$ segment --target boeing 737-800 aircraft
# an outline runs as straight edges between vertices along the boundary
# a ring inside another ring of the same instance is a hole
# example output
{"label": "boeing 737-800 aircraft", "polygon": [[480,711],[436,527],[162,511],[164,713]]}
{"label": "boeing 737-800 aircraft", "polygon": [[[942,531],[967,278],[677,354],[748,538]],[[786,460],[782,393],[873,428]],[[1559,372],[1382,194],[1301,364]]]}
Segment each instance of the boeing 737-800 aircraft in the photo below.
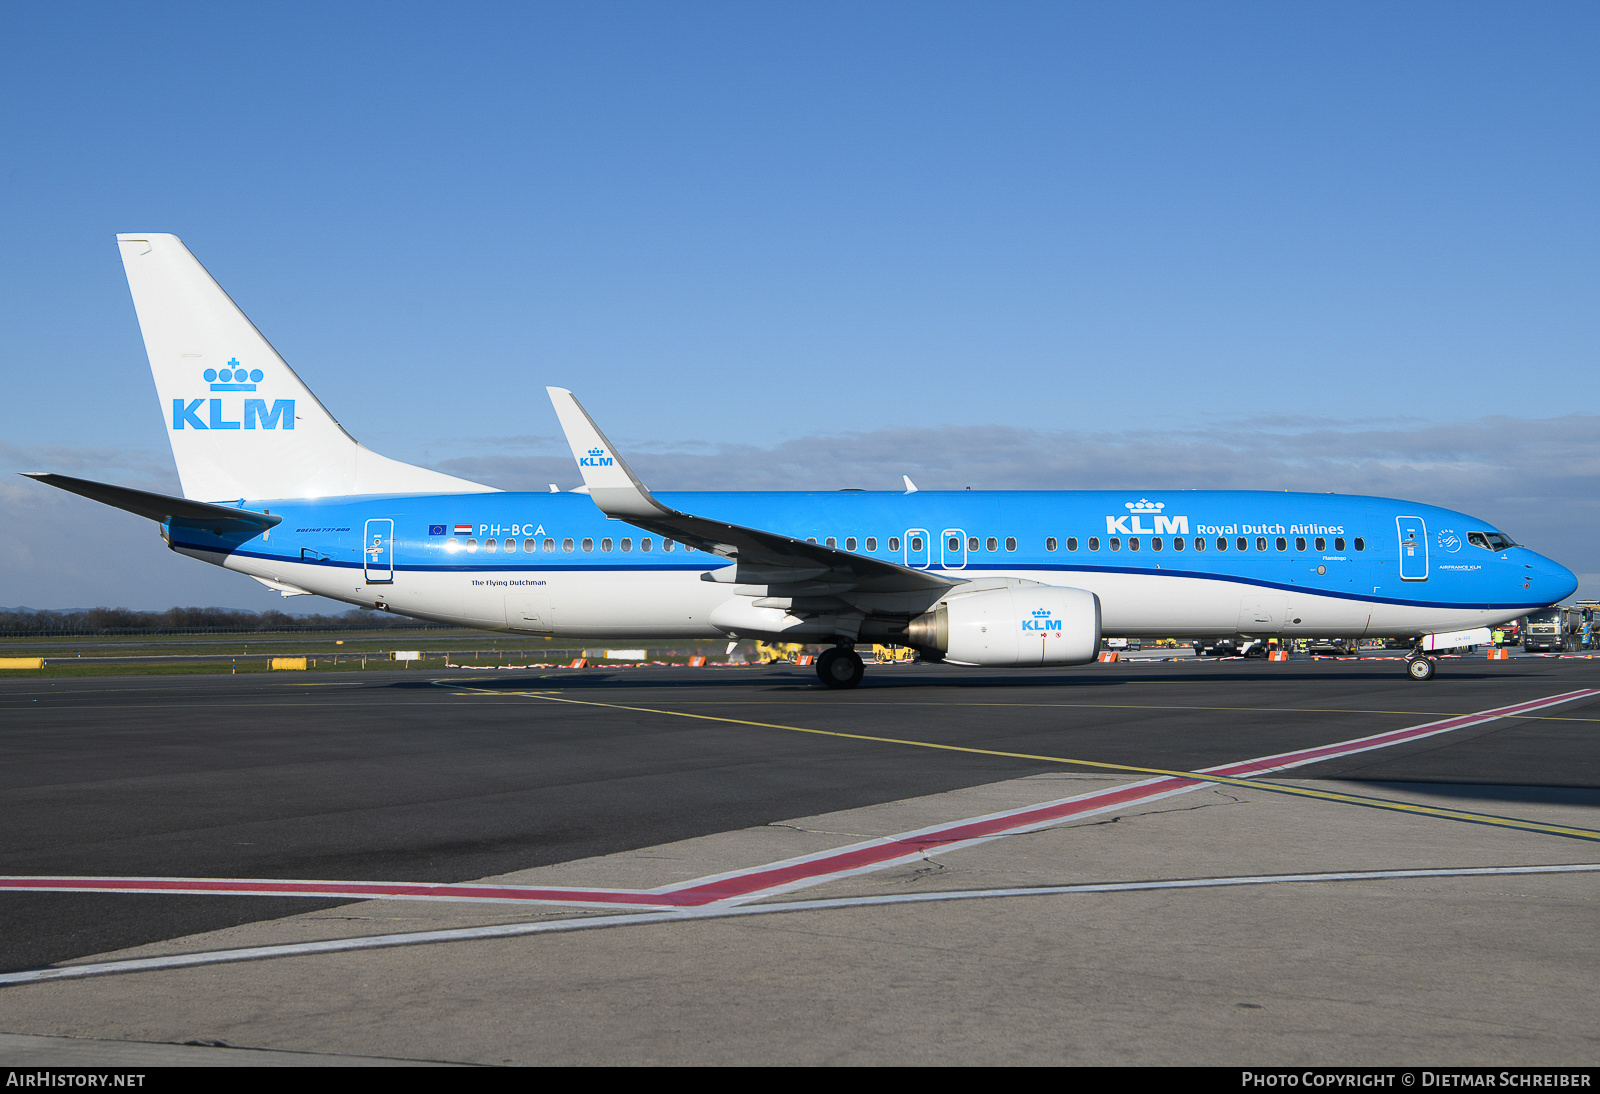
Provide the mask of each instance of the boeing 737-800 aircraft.
{"label": "boeing 737-800 aircraft", "polygon": [[1407,670],[1418,680],[1434,673],[1428,651],[1488,641],[1486,628],[1565,598],[1576,589],[1575,575],[1478,519],[1439,507],[1372,497],[1237,491],[928,491],[740,492],[651,494],[568,390],[547,389],[586,485],[571,493],[511,493],[382,457],[351,439],[176,236],[144,233],[117,237],[185,497],[177,498],[46,473],[38,480],[156,520],[172,550],[249,576],[285,595],[312,593],[361,606],[476,628],[573,638],[683,639],[733,636],[829,644],[817,671],[829,687],[854,687],[863,675],[857,641],[905,643],[932,659],[986,666],[1072,666],[1094,661],[1102,636],[1401,637],[1416,640]]}

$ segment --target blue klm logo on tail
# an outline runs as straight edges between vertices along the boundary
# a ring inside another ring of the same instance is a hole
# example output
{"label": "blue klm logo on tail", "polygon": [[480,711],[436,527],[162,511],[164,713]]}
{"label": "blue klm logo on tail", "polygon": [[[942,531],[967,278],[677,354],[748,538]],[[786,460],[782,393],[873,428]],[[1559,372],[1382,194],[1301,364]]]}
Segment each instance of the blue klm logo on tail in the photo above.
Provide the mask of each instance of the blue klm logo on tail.
{"label": "blue klm logo on tail", "polygon": [[603,448],[595,447],[589,450],[586,456],[579,459],[580,466],[589,467],[613,466],[614,462],[613,458],[605,456]]}
{"label": "blue klm logo on tail", "polygon": [[[295,429],[294,399],[276,399],[269,408],[265,399],[244,399],[242,409],[242,422],[225,420],[222,398],[186,400],[182,398],[173,398],[172,428],[178,431],[186,428],[206,430],[255,429]],[[222,370],[207,368],[201,375],[213,391],[254,391],[264,377],[263,370],[242,368],[237,358],[232,358]],[[208,417],[203,421],[196,412],[208,402]]]}

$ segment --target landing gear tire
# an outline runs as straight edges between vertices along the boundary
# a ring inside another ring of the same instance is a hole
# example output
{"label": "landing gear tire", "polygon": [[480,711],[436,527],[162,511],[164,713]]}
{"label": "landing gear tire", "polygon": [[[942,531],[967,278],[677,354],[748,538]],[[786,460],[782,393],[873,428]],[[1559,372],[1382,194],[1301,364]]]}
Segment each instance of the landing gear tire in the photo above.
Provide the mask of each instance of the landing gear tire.
{"label": "landing gear tire", "polygon": [[827,687],[835,689],[851,689],[859,684],[864,674],[864,664],[860,656],[852,649],[847,647],[836,647],[826,651],[817,659],[816,670],[819,678]]}
{"label": "landing gear tire", "polygon": [[1407,668],[1408,675],[1412,680],[1423,681],[1432,679],[1435,673],[1435,664],[1430,658],[1419,656],[1408,659]]}

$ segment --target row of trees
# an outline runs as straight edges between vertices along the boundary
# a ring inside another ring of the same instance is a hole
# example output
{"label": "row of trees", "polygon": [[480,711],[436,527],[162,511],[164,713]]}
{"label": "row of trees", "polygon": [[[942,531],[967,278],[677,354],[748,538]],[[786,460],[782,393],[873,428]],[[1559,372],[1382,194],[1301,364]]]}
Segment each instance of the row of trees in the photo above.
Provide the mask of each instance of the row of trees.
{"label": "row of trees", "polygon": [[429,625],[418,621],[381,612],[353,609],[339,615],[309,615],[291,616],[275,610],[261,613],[213,607],[173,607],[164,612],[142,612],[119,608],[100,607],[79,611],[24,611],[0,610],[0,635],[188,632],[252,632],[256,631],[378,629]]}

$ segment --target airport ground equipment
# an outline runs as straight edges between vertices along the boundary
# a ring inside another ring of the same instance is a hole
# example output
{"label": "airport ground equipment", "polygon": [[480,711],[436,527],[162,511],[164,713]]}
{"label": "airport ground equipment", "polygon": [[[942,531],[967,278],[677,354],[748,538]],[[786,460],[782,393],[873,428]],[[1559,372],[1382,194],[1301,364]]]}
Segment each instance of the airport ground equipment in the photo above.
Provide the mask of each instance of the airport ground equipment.
{"label": "airport ground equipment", "polygon": [[[1530,652],[1568,652],[1580,648],[1584,643],[1583,633],[1586,622],[1592,622],[1592,610],[1574,605],[1559,605],[1529,613],[1524,634],[1524,648]],[[1584,618],[1587,611],[1591,619]]]}

